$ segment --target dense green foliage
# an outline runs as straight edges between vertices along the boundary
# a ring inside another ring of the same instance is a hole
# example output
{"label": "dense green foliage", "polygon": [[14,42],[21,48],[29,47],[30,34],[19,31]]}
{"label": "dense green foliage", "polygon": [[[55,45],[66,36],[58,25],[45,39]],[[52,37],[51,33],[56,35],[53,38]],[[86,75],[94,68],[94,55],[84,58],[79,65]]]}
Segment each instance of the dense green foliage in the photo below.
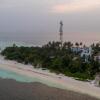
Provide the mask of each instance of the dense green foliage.
{"label": "dense green foliage", "polygon": [[[4,50],[3,50],[1,54],[5,56],[6,59],[15,60],[21,63],[27,64],[31,64],[35,67],[40,67],[48,69],[51,71],[58,73],[62,73],[68,76],[70,76],[78,78],[81,80],[92,79],[97,72],[99,72],[100,68],[100,66],[99,62],[96,62],[92,59],[87,63],[82,60],[85,58],[82,58],[78,55],[80,54],[76,54],[71,51],[71,47],[74,45],[70,42],[65,42],[61,48],[61,46],[59,42],[49,42],[48,44],[41,47],[18,47],[15,45],[11,46],[13,47],[8,47]],[[78,44],[77,42],[76,45],[77,47],[82,45],[82,43]],[[98,50],[94,45],[93,47],[94,51],[95,49]],[[99,46],[98,48],[100,49]]]}

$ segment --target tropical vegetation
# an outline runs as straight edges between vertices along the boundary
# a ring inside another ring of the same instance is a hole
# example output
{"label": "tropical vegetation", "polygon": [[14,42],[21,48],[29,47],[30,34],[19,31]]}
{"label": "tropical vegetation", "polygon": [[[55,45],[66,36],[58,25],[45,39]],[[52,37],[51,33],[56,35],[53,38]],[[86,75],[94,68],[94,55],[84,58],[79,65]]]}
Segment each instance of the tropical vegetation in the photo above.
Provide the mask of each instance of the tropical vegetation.
{"label": "tropical vegetation", "polygon": [[[96,73],[99,72],[100,72],[100,63],[98,61],[94,61],[94,60],[91,56],[91,59],[89,59],[89,62],[84,62],[84,58],[81,58],[79,54],[80,53],[76,53],[72,52],[71,48],[74,46],[74,44],[70,42],[65,42],[61,47],[61,43],[60,42],[56,42],[52,41],[54,42],[49,42],[48,44],[44,45],[41,47],[25,47],[23,46],[19,47],[14,44],[12,47],[8,47],[3,50],[1,54],[6,57],[4,58],[6,59],[15,60],[20,63],[29,64],[33,65],[34,67],[38,68],[40,67],[44,69],[48,69],[52,72],[56,72],[58,74],[60,73],[69,76],[74,77],[78,79],[83,80],[93,79]],[[94,44],[90,46],[93,48],[95,54],[100,51],[100,47],[98,45],[94,45]],[[75,43],[76,48],[77,47],[81,46],[81,48],[83,44],[81,43]]]}

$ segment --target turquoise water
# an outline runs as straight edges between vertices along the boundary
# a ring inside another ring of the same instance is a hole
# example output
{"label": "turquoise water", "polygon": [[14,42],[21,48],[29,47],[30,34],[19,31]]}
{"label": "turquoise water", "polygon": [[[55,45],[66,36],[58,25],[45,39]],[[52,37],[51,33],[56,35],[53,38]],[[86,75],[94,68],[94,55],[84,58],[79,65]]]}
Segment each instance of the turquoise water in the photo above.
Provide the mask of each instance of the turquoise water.
{"label": "turquoise water", "polygon": [[20,82],[28,83],[33,82],[37,82],[48,85],[48,86],[53,87],[64,89],[66,88],[63,86],[63,85],[55,83],[56,82],[52,82],[48,79],[43,79],[33,76],[34,77],[30,77],[18,74],[14,72],[8,70],[0,69],[0,77],[4,79],[12,79],[17,81]]}
{"label": "turquoise water", "polygon": [[4,79],[13,79],[20,82],[33,82],[37,79],[34,78],[32,78],[22,75],[20,75],[14,72],[12,72],[8,70],[6,70],[0,69],[0,77]]}

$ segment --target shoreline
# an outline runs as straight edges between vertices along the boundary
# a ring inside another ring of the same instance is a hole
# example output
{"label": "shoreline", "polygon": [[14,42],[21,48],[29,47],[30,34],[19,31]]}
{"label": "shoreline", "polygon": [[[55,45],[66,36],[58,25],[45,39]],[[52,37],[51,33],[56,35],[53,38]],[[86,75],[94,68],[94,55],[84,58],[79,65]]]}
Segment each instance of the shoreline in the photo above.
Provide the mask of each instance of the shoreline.
{"label": "shoreline", "polygon": [[93,86],[93,85],[88,82],[86,82],[78,81],[72,78],[66,76],[58,75],[57,75],[53,73],[48,72],[50,71],[46,71],[39,69],[32,68],[34,67],[30,65],[26,65],[18,63],[15,61],[5,60],[1,55],[0,57],[0,68],[6,70],[8,70],[14,72],[18,74],[27,76],[31,78],[35,78],[34,77],[39,79],[40,81],[40,83],[42,83],[52,87],[60,88],[61,89],[68,90],[83,94],[89,95],[93,97],[99,98],[100,100],[100,88],[98,87]]}

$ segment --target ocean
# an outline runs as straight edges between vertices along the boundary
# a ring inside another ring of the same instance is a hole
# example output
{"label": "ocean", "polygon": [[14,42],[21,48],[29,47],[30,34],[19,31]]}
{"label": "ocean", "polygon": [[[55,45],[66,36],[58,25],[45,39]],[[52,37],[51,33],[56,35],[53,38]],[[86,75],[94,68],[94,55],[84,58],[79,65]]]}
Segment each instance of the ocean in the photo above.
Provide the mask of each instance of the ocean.
{"label": "ocean", "polygon": [[34,44],[26,43],[27,42],[22,42],[10,41],[0,41],[0,51],[1,51],[7,47],[12,46],[14,45],[12,44],[16,44],[18,46],[24,46],[28,47],[35,46]]}
{"label": "ocean", "polygon": [[41,83],[47,85],[51,87],[62,88],[60,89],[65,89],[65,87],[63,85],[59,84],[58,84],[47,79],[42,79],[38,77],[34,77],[36,76],[31,77],[19,74],[15,72],[9,71],[11,70],[0,69],[0,78],[5,79],[9,79],[16,80],[18,82],[25,83],[29,83],[36,82]]}

